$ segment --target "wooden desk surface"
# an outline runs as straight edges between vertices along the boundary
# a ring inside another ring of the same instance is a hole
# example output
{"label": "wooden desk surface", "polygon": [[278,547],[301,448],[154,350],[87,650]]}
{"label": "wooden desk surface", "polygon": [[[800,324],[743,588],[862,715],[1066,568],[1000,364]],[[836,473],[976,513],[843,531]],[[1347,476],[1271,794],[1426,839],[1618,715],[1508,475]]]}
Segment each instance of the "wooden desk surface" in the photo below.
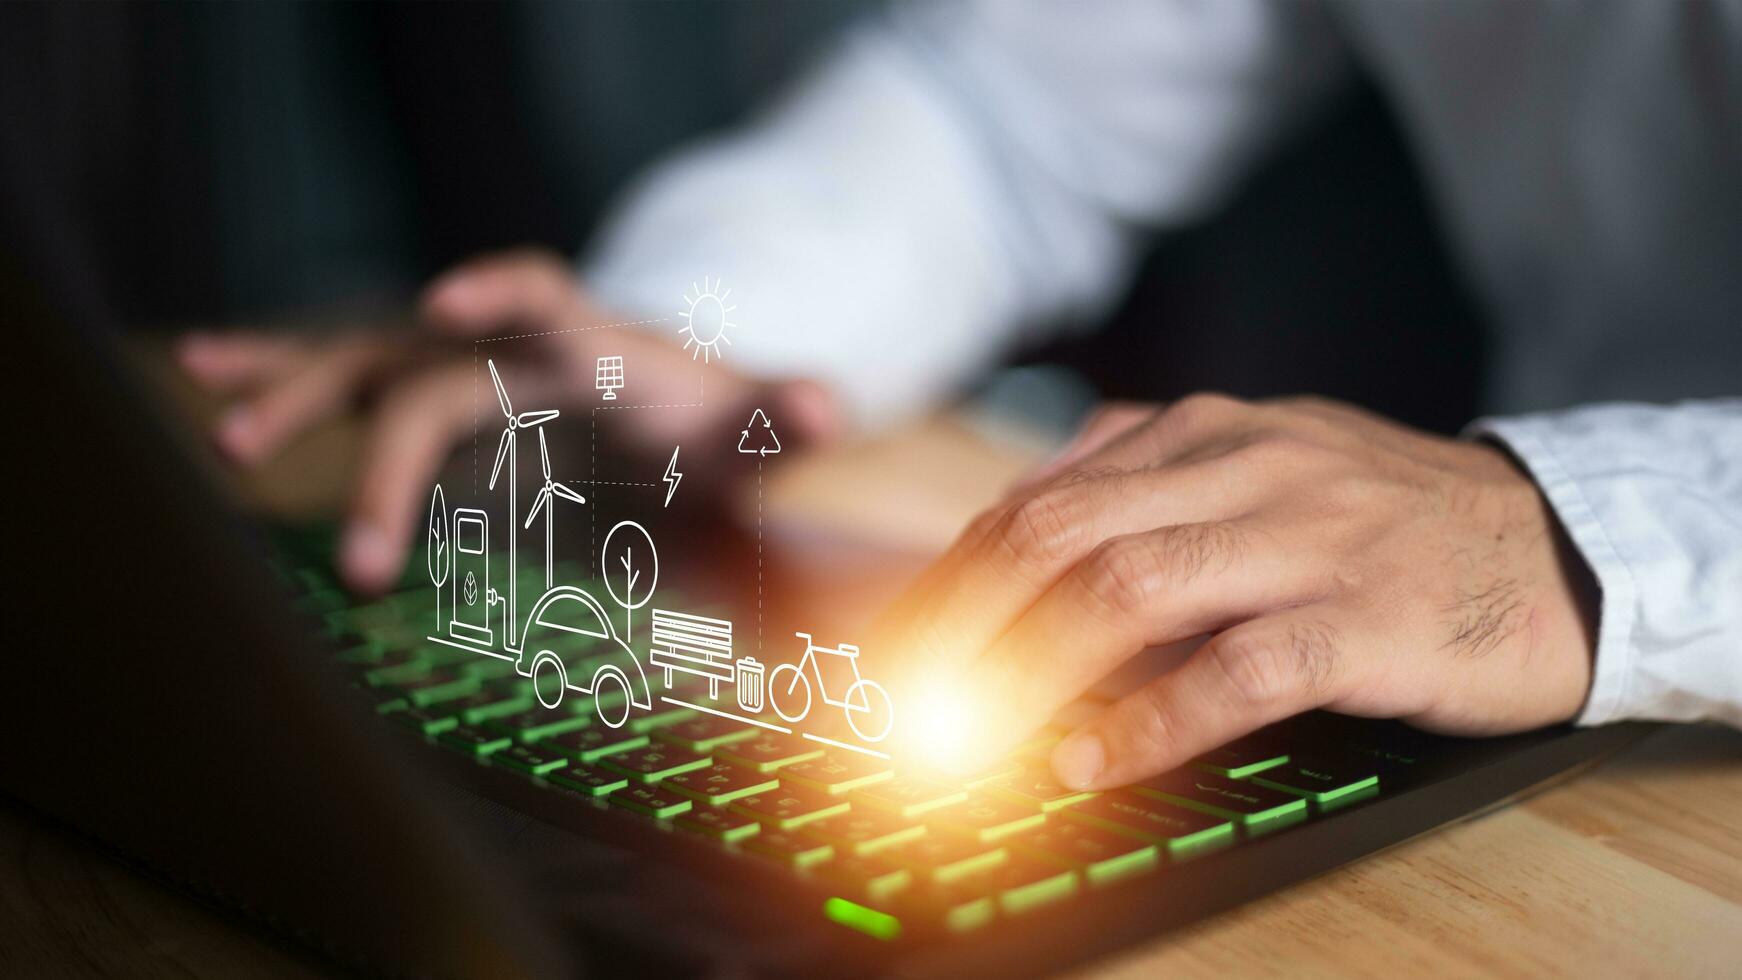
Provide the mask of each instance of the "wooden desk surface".
{"label": "wooden desk surface", "polygon": [[[1668,729],[1571,780],[1508,807],[1428,835],[1079,971],[1082,978],[1384,975],[1742,976],[1742,732],[1704,726]],[[13,803],[0,805],[0,846],[8,866],[0,878],[0,973],[8,976],[295,977],[312,973],[303,960],[140,876]],[[1021,459],[978,444],[960,428],[934,424],[884,443],[841,452],[791,474],[776,494],[782,506],[814,523],[860,524],[878,517],[855,503],[845,515],[827,503],[845,480],[857,488],[854,500],[881,499],[866,484],[881,481],[897,501],[890,524],[917,546],[947,532],[1021,466]],[[927,473],[935,499],[917,499],[908,479],[915,457],[948,469]]]}

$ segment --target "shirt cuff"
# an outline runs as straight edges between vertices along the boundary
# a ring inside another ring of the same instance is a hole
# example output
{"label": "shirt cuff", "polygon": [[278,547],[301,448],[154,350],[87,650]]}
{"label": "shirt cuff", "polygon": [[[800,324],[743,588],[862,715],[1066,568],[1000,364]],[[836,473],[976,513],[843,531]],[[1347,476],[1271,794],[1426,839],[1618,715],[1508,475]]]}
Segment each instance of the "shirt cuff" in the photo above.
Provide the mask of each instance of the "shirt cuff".
{"label": "shirt cuff", "polygon": [[1636,620],[1638,589],[1631,573],[1577,482],[1551,448],[1541,420],[1528,417],[1478,419],[1466,429],[1466,436],[1484,436],[1501,442],[1523,464],[1554,511],[1572,543],[1593,574],[1600,592],[1597,641],[1591,689],[1575,724],[1586,726],[1603,724],[1623,717],[1630,680],[1635,669],[1633,636]]}

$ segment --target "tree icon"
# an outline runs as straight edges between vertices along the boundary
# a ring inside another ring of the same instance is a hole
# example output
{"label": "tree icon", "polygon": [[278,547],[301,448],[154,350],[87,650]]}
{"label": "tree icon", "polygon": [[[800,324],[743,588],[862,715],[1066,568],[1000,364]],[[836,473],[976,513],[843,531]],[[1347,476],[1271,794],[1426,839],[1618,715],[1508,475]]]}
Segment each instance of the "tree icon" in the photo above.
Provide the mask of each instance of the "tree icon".
{"label": "tree icon", "polygon": [[658,556],[653,542],[646,529],[634,521],[623,521],[614,526],[605,538],[601,554],[601,572],[610,596],[626,610],[625,642],[632,641],[633,610],[645,605],[652,597],[658,580]]}

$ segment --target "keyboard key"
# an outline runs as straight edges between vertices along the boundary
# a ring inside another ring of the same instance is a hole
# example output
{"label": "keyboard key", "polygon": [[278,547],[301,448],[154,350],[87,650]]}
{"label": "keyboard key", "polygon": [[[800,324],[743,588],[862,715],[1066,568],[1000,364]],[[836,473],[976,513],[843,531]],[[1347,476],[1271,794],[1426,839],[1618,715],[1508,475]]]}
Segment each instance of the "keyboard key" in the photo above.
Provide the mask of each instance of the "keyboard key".
{"label": "keyboard key", "polygon": [[[517,677],[517,669],[514,661],[491,656],[471,656],[454,663],[455,672],[467,676],[475,677],[481,681],[497,680]],[[464,651],[453,651],[465,657]]]}
{"label": "keyboard key", "polygon": [[1368,767],[1346,760],[1309,756],[1266,771],[1251,781],[1265,787],[1305,798],[1320,807],[1330,806],[1348,797],[1377,790],[1380,784],[1379,776]]}
{"label": "keyboard key", "polygon": [[490,755],[512,744],[512,738],[474,726],[459,726],[441,734],[437,739],[440,743],[453,749],[480,757]]}
{"label": "keyboard key", "polygon": [[1014,834],[1041,826],[1046,819],[1046,815],[1029,807],[987,796],[976,796],[965,801],[934,812],[927,816],[927,823],[940,831],[965,835],[982,842],[989,843]]}
{"label": "keyboard key", "polygon": [[1053,779],[1049,768],[1042,765],[1028,767],[1010,775],[994,780],[986,786],[987,791],[1002,798],[1048,813],[1072,806],[1096,796],[1095,792],[1070,790]]}
{"label": "keyboard key", "polygon": [[656,819],[667,819],[689,811],[692,807],[692,802],[661,787],[646,785],[636,785],[632,783],[611,793],[608,798],[611,803]]}
{"label": "keyboard key", "polygon": [[663,779],[711,765],[711,758],[675,746],[661,745],[648,745],[643,747],[602,757],[598,762],[602,767],[625,774],[635,781],[648,784],[656,783]]}
{"label": "keyboard key", "polygon": [[455,700],[479,691],[480,681],[476,678],[459,675],[445,669],[432,671],[418,678],[384,686],[389,690],[405,698],[412,706],[425,707],[445,701]]}
{"label": "keyboard key", "polygon": [[561,710],[551,710],[537,707],[490,720],[485,727],[511,736],[522,743],[533,743],[549,737],[579,730],[591,725],[591,717],[583,715],[573,715]]}
{"label": "keyboard key", "polygon": [[811,823],[804,829],[806,834],[834,845],[838,854],[864,856],[923,836],[928,831],[924,824],[910,822],[881,811],[862,809],[855,810]]}
{"label": "keyboard key", "polygon": [[777,790],[781,781],[772,774],[761,773],[729,762],[719,762],[664,778],[663,785],[667,788],[696,800],[716,806],[721,806],[746,797]]}
{"label": "keyboard key", "polygon": [[1231,821],[1117,791],[1083,802],[1063,812],[1066,819],[1083,823],[1159,845],[1173,858],[1182,859],[1227,845],[1234,840],[1234,825]]}
{"label": "keyboard key", "polygon": [[366,686],[381,687],[413,681],[426,676],[431,670],[431,665],[412,651],[403,649],[389,649],[376,665],[361,671],[360,678]]}
{"label": "keyboard key", "polygon": [[886,902],[913,883],[913,871],[881,856],[844,855],[836,857],[818,869],[817,875],[853,898],[878,904]]}
{"label": "keyboard key", "polygon": [[1009,852],[1003,847],[982,844],[967,838],[928,834],[890,849],[886,855],[895,862],[909,868],[920,878],[935,883],[948,883],[990,868],[1006,860]]}
{"label": "keyboard key", "polygon": [[958,786],[921,776],[903,775],[851,792],[850,797],[855,803],[892,812],[904,817],[911,817],[967,799],[966,791]]}
{"label": "keyboard key", "polygon": [[551,745],[585,763],[591,763],[610,755],[640,748],[649,744],[649,737],[608,728],[587,728],[554,736],[547,740]]}
{"label": "keyboard key", "polygon": [[832,846],[789,831],[765,828],[745,841],[743,845],[746,850],[765,855],[795,868],[805,868],[829,859],[833,853]]}
{"label": "keyboard key", "polygon": [[1203,771],[1237,780],[1289,762],[1290,758],[1287,753],[1264,747],[1254,740],[1240,740],[1207,753],[1193,761],[1193,766]]}
{"label": "keyboard key", "polygon": [[592,797],[603,797],[628,785],[627,777],[585,764],[575,763],[546,774],[545,778],[551,782]]}
{"label": "keyboard key", "polygon": [[991,886],[997,896],[999,907],[1007,914],[1019,914],[1069,897],[1077,891],[1078,879],[1075,871],[1018,855],[986,872]]}
{"label": "keyboard key", "polygon": [[1024,768],[1024,764],[1019,760],[1012,758],[998,762],[977,774],[958,780],[963,787],[970,790],[979,789],[996,782],[1013,777]]}
{"label": "keyboard key", "polygon": [[1111,832],[1092,825],[1068,820],[1056,820],[1039,829],[1012,840],[1012,849],[1039,859],[1079,870],[1090,884],[1101,884],[1151,870],[1160,863],[1156,845],[1135,838]]}
{"label": "keyboard key", "polygon": [[638,733],[651,733],[656,729],[694,717],[698,714],[689,708],[672,705],[656,699],[650,710],[636,714],[629,719],[627,728]]}
{"label": "keyboard key", "polygon": [[373,640],[363,640],[345,648],[334,657],[335,661],[344,664],[371,667],[379,667],[387,651],[384,644]]}
{"label": "keyboard key", "polygon": [[732,805],[736,811],[783,830],[791,830],[808,823],[847,812],[850,806],[845,800],[802,787],[782,787],[773,791],[745,798]]}
{"label": "keyboard key", "polygon": [[760,733],[757,737],[721,748],[718,753],[724,759],[747,766],[759,772],[769,772],[795,763],[817,758],[824,754],[822,748],[797,737],[775,733]]}
{"label": "keyboard key", "polygon": [[757,834],[762,826],[757,820],[722,807],[696,807],[675,819],[675,825],[686,830],[702,834],[724,842],[736,842]]}
{"label": "keyboard key", "polygon": [[441,707],[455,712],[465,724],[482,724],[497,718],[523,712],[532,706],[531,696],[504,695],[482,690],[461,698],[443,703]]}
{"label": "keyboard key", "polygon": [[894,774],[888,763],[868,758],[825,755],[818,758],[793,764],[782,769],[780,775],[783,780],[804,785],[810,788],[837,795],[892,778]]}
{"label": "keyboard key", "polygon": [[426,736],[434,736],[458,726],[460,721],[453,713],[444,706],[429,708],[413,708],[408,706],[403,710],[394,711],[387,716],[397,723],[410,727]]}
{"label": "keyboard key", "polygon": [[1133,793],[1236,822],[1249,832],[1260,832],[1306,816],[1306,801],[1296,796],[1253,784],[1249,781],[1238,781],[1189,769],[1182,769],[1152,777],[1127,787]]}
{"label": "keyboard key", "polygon": [[755,738],[759,733],[758,729],[728,719],[703,714],[692,718],[681,720],[651,733],[656,740],[673,744],[700,753],[710,753],[723,746]]}
{"label": "keyboard key", "polygon": [[526,744],[513,744],[491,755],[492,763],[534,775],[542,775],[568,766],[571,760],[565,755],[554,750]]}

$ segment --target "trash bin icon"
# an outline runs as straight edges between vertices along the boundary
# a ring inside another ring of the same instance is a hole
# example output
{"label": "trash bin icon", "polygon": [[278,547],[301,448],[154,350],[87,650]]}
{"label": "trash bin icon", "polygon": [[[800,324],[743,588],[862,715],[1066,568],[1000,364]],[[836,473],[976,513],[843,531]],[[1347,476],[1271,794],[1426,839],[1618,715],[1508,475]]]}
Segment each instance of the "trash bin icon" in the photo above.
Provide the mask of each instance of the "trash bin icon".
{"label": "trash bin icon", "polygon": [[752,657],[746,657],[736,661],[736,677],[737,703],[741,709],[751,712],[759,712],[763,706],[764,666]]}

